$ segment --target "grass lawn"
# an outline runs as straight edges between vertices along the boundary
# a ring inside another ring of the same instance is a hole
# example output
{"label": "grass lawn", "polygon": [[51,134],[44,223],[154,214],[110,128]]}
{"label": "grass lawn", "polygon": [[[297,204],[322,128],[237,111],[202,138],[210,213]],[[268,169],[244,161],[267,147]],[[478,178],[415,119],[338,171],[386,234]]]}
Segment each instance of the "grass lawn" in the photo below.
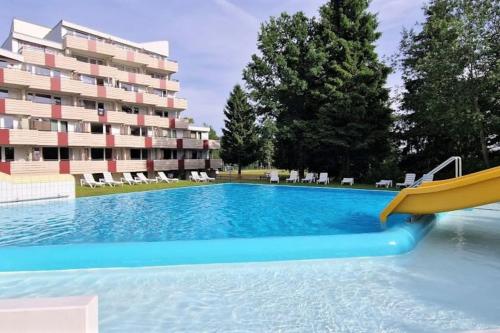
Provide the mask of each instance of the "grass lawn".
{"label": "grass lawn", "polygon": [[[160,183],[144,184],[117,186],[113,187],[105,186],[97,188],[83,187],[79,185],[76,186],[76,197],[81,197],[113,194],[135,192],[164,189],[186,187],[193,186],[208,185],[208,183],[197,183],[189,181],[181,180],[177,183]],[[375,185],[363,184],[356,184],[352,186],[341,186],[337,183],[326,185],[320,185],[313,183],[312,184],[306,183],[287,183],[283,180],[279,185],[304,186],[315,186],[320,187],[341,188],[370,189],[375,189]],[[216,181],[215,183],[243,183],[264,184],[268,184],[269,181],[252,179],[245,179],[244,177],[241,179],[231,179],[231,181],[224,179]],[[397,190],[393,188],[387,190]]]}
{"label": "grass lawn", "polygon": [[116,186],[112,187],[108,186],[104,186],[96,188],[92,188],[85,186],[76,185],[76,197],[81,197],[103,195],[122,193],[137,192],[144,191],[155,190],[193,186],[206,185],[206,183],[198,183],[187,181],[180,180],[179,182],[175,183],[160,183],[142,184],[130,185],[126,184],[123,186]]}

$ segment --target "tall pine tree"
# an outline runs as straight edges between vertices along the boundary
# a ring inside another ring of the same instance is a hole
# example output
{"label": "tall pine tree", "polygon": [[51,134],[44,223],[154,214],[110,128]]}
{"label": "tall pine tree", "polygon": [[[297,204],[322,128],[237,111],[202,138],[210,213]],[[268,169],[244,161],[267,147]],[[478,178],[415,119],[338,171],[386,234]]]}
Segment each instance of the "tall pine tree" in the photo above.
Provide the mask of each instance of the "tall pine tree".
{"label": "tall pine tree", "polygon": [[221,158],[227,163],[233,163],[238,165],[238,173],[240,176],[242,167],[252,163],[258,158],[258,145],[259,141],[257,136],[256,117],[254,111],[248,101],[248,97],[240,85],[236,85],[231,92],[224,111],[225,117],[225,128],[222,129],[223,135],[221,139]]}
{"label": "tall pine tree", "polygon": [[319,20],[310,19],[300,12],[294,15],[282,14],[262,26],[258,40],[259,55],[254,55],[244,72],[244,77],[251,91],[251,95],[263,114],[274,116],[276,125],[276,151],[275,161],[278,167],[305,169],[320,171],[328,170],[332,175],[364,176],[381,163],[390,150],[389,139],[392,120],[388,100],[388,91],[384,86],[389,69],[378,60],[375,50],[375,42],[381,35],[376,32],[377,24],[375,16],[368,12],[368,0],[333,0],[321,7]]}
{"label": "tall pine tree", "polygon": [[375,48],[375,42],[381,36],[377,31],[377,21],[375,15],[368,12],[368,0],[331,0],[320,8],[320,16],[316,26],[315,42],[323,47],[323,53],[326,57],[320,82],[318,86],[318,94],[319,106],[316,123],[317,133],[312,148],[315,158],[314,165],[318,168],[326,168],[341,176],[355,176],[364,178],[383,161],[390,151],[390,127],[392,123],[392,112],[389,106],[389,92],[384,86],[390,69],[379,60]]}

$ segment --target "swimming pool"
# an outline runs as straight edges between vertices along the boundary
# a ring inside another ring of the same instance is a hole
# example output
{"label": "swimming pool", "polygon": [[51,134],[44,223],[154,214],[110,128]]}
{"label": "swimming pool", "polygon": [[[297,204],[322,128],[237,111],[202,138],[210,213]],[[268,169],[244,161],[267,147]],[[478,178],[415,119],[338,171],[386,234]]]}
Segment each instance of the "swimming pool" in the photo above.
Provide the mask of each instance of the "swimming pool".
{"label": "swimming pool", "polygon": [[408,216],[394,215],[385,229],[378,223],[378,213],[395,196],[396,192],[240,184],[222,184],[207,186],[83,198],[68,201],[0,207],[0,270],[36,270],[105,267],[124,267],[156,265],[301,259],[398,254],[411,250],[433,223],[406,223]]}

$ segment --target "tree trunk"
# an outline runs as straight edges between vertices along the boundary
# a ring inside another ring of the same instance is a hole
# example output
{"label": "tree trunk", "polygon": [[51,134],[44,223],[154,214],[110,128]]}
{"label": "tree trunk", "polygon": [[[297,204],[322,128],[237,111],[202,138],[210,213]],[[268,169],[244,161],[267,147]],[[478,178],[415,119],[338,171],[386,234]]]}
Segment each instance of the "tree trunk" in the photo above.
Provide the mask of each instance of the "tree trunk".
{"label": "tree trunk", "polygon": [[238,163],[238,177],[241,178],[241,172],[242,170],[241,163]]}
{"label": "tree trunk", "polygon": [[[481,151],[484,163],[486,168],[490,167],[488,150],[487,146],[486,137],[484,131],[484,124],[482,119],[480,120],[479,129],[479,135],[481,147]],[[481,115],[478,102],[478,97],[474,95],[474,110],[479,117],[482,118]]]}

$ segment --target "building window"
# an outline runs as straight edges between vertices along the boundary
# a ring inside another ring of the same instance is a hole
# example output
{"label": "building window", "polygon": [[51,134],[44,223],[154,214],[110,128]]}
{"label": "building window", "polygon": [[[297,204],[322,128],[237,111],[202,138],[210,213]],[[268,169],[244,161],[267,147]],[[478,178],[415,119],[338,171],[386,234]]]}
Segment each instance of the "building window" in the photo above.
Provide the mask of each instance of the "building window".
{"label": "building window", "polygon": [[5,161],[14,161],[14,158],[15,152],[13,147],[5,147]]}
{"label": "building window", "polygon": [[91,133],[94,134],[103,134],[103,125],[99,123],[91,123]]}
{"label": "building window", "polygon": [[147,129],[145,127],[141,127],[131,126],[130,129],[130,135],[137,136],[146,136],[147,132]]}
{"label": "building window", "polygon": [[147,160],[148,158],[148,150],[146,149],[130,149],[130,156],[132,160]]}
{"label": "building window", "polygon": [[60,150],[60,160],[69,160],[69,148],[65,147],[61,147]]}
{"label": "building window", "polygon": [[80,75],[80,80],[85,83],[88,84],[96,85],[97,80],[96,79],[95,77],[91,77],[86,75]]}
{"label": "building window", "polygon": [[105,149],[99,148],[91,148],[91,159],[94,160],[103,160],[104,158],[104,153]]}
{"label": "building window", "polygon": [[68,132],[68,122],[66,121],[60,121],[60,132]]}
{"label": "building window", "polygon": [[27,98],[28,101],[31,101],[36,103],[47,104],[53,104],[52,96],[50,95],[42,94],[38,94],[28,93]]}
{"label": "building window", "polygon": [[35,66],[35,74],[38,75],[46,76],[50,76],[50,69],[45,68],[41,67]]}
{"label": "building window", "polygon": [[110,148],[106,148],[105,151],[105,159],[108,160],[112,160],[112,149]]}
{"label": "building window", "polygon": [[3,116],[5,117],[0,117],[0,128],[11,129],[15,128],[14,127],[14,118],[9,116]]}
{"label": "building window", "polygon": [[50,120],[50,131],[57,132],[58,130],[58,121],[54,120]]}
{"label": "building window", "polygon": [[54,99],[54,103],[55,105],[59,105],[63,104],[61,102],[61,97],[56,97],[55,95]]}
{"label": "building window", "polygon": [[0,98],[7,98],[9,97],[8,90],[0,89]]}
{"label": "building window", "polygon": [[96,110],[96,102],[94,101],[87,100],[83,100],[83,106],[85,109],[89,109]]}
{"label": "building window", "polygon": [[58,160],[58,148],[56,147],[43,147],[42,150],[42,156],[44,160]]}

